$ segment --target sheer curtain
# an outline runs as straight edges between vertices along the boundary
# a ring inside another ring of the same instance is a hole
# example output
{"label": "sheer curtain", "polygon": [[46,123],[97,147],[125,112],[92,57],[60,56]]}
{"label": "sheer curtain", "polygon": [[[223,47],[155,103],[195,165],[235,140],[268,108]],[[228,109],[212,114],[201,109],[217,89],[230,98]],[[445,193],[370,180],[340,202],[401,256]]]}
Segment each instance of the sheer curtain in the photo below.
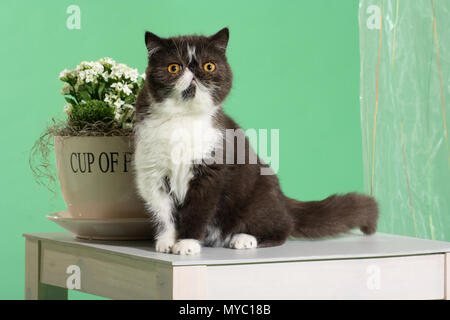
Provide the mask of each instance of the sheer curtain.
{"label": "sheer curtain", "polygon": [[380,204],[380,216],[379,231],[439,240],[450,240],[450,147],[449,143],[450,109],[450,0],[361,0],[359,10],[361,67],[360,92],[360,101],[363,147],[365,191],[375,196]]}

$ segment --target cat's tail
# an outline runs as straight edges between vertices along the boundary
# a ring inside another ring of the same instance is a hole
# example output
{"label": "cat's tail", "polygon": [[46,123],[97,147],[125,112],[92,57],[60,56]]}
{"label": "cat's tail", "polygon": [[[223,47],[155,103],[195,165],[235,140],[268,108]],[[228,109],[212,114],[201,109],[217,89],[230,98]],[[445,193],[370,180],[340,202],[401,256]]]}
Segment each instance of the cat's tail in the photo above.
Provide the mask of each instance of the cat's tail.
{"label": "cat's tail", "polygon": [[292,235],[297,237],[316,238],[332,236],[348,231],[354,228],[359,228],[366,234],[371,234],[375,232],[377,227],[378,211],[377,203],[373,197],[356,193],[349,193],[342,195],[333,195],[321,201],[314,201],[304,202],[286,198],[288,210],[294,221],[295,225]]}

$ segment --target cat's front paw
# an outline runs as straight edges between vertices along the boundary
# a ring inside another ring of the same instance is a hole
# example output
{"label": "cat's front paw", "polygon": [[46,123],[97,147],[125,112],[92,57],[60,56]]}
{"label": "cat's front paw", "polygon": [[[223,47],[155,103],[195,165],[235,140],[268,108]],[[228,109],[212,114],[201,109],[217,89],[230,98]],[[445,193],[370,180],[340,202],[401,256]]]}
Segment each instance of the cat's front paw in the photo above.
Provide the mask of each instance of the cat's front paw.
{"label": "cat's front paw", "polygon": [[156,248],[155,248],[157,252],[166,253],[170,253],[175,243],[175,239],[167,237],[166,239],[166,237],[164,238],[157,239],[156,244]]}
{"label": "cat's front paw", "polygon": [[231,239],[229,244],[230,248],[237,249],[247,249],[256,248],[257,246],[257,241],[255,237],[251,235],[243,233],[238,233],[240,234],[234,234]]}
{"label": "cat's front paw", "polygon": [[201,249],[201,246],[198,240],[192,239],[181,239],[176,242],[172,249],[172,253],[176,254],[185,255],[192,255],[200,253]]}

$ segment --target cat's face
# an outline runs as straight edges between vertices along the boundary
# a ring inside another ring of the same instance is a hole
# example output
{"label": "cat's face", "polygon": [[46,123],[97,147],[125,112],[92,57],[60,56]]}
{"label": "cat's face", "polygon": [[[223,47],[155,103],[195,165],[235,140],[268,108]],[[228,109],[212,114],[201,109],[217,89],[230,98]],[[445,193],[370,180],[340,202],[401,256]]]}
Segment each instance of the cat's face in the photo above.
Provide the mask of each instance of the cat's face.
{"label": "cat's face", "polygon": [[149,61],[146,72],[148,88],[155,102],[161,102],[168,98],[176,99],[181,102],[208,101],[215,105],[220,105],[229,93],[232,82],[232,72],[225,55],[229,34],[229,29],[225,28],[210,37],[196,35],[175,37],[163,39],[150,32],[146,32],[145,40],[148,51]]}

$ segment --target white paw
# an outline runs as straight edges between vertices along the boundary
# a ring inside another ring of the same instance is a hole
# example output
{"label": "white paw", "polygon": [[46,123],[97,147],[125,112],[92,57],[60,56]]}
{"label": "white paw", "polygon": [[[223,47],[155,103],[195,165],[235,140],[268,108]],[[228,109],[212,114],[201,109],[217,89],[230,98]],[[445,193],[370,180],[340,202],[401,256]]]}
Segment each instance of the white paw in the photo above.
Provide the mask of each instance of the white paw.
{"label": "white paw", "polygon": [[166,253],[170,253],[172,248],[173,247],[175,243],[175,239],[169,237],[165,237],[163,238],[157,239],[156,244],[156,250],[157,252]]}
{"label": "white paw", "polygon": [[229,243],[230,248],[239,249],[247,249],[256,248],[257,246],[257,241],[255,237],[254,236],[243,233],[238,233],[240,234],[234,234],[231,239],[230,244]]}
{"label": "white paw", "polygon": [[192,255],[200,253],[201,249],[201,246],[198,240],[192,239],[181,239],[176,242],[172,249],[172,253],[176,254],[185,255]]}

